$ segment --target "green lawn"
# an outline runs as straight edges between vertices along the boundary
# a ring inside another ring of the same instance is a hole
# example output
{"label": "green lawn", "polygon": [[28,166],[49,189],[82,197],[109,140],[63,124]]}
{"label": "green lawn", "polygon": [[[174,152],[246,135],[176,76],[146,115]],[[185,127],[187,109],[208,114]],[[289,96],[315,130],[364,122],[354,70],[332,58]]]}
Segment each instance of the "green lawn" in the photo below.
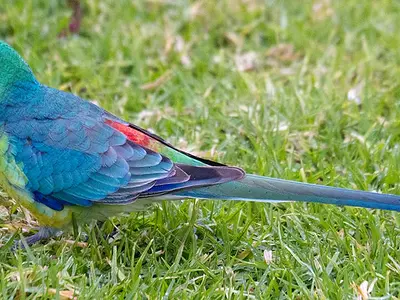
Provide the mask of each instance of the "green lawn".
{"label": "green lawn", "polygon": [[[148,0],[144,1],[85,0],[82,30],[80,35],[59,39],[58,35],[68,24],[71,11],[64,1],[15,0],[0,5],[0,37],[14,46],[27,60],[41,82],[93,100],[114,113],[145,128],[149,128],[177,146],[207,158],[242,167],[248,172],[294,180],[359,189],[399,193],[400,161],[400,4],[396,1],[336,1],[332,0],[300,1],[247,0],[199,1]],[[0,299],[68,299],[75,292],[79,299],[246,299],[350,299],[367,294],[384,299],[400,298],[400,215],[394,212],[302,203],[270,204],[218,201],[188,201],[165,203],[151,211],[114,218],[101,227],[84,227],[78,237],[67,235],[16,253],[10,252],[7,242],[14,234],[34,232],[36,224],[13,206],[0,210],[0,243],[7,246],[0,250]],[[112,232],[114,224],[120,230],[113,240],[104,239],[103,234]],[[83,231],[88,233],[88,245],[70,242],[86,240]]]}

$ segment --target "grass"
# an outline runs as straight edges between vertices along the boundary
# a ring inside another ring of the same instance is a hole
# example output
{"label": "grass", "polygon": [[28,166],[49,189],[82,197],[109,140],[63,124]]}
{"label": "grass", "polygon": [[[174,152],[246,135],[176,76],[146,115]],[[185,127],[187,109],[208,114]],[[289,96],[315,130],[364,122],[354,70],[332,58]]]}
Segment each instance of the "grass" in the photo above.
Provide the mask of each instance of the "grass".
{"label": "grass", "polygon": [[[22,53],[41,82],[96,101],[108,110],[143,127],[149,128],[179,147],[228,164],[241,166],[250,173],[357,189],[399,193],[400,159],[400,68],[399,3],[392,1],[274,1],[270,0],[180,1],[157,0],[141,1],[85,1],[82,29],[80,35],[59,39],[57,34],[67,26],[71,12],[64,1],[16,0],[0,7],[0,36]],[[342,299],[367,296],[366,283],[373,298],[394,299],[400,297],[400,216],[394,212],[302,203],[271,204],[188,200],[183,202],[165,203],[150,211],[112,219],[100,228],[96,226],[82,229],[88,236],[88,245],[66,242],[75,238],[68,235],[17,253],[11,253],[7,246],[0,250],[0,299],[70,299],[75,294],[80,299],[206,299],[269,299]],[[1,210],[0,242],[4,244],[19,230],[32,231],[33,220],[25,221],[24,213],[11,206],[8,211]],[[114,240],[103,239],[103,234],[111,231],[116,225],[120,230]],[[264,254],[272,254],[272,259],[265,259]]]}

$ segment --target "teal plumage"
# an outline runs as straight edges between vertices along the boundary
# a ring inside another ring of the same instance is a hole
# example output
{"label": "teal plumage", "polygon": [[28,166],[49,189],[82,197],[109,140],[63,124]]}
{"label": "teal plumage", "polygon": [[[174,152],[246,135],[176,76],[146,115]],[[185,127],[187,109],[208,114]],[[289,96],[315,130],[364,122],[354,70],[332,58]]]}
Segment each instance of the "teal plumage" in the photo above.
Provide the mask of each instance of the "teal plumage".
{"label": "teal plumage", "polygon": [[[77,97],[42,85],[22,83],[14,86],[5,96],[4,100],[0,102],[0,120],[4,120],[4,130],[10,138],[10,146],[14,149],[13,154],[17,162],[22,163],[24,172],[28,180],[27,189],[43,195],[49,195],[53,198],[72,205],[90,206],[95,202],[103,202],[122,203],[132,201],[142,192],[151,193],[151,188],[156,184],[161,184],[157,181],[172,175],[175,166],[168,158],[131,142],[121,133],[104,122],[109,118],[115,118],[96,106]],[[20,99],[16,104],[13,99]]]}
{"label": "teal plumage", "polygon": [[[269,202],[280,201],[305,201],[386,209],[400,211],[400,196],[347,190],[287,181],[253,175],[246,175],[241,169],[198,158],[175,148],[160,138],[120,119],[97,106],[76,96],[40,84],[22,58],[7,44],[0,42],[0,184],[9,194],[26,207],[48,228],[66,229],[74,218],[84,223],[92,219],[100,219],[119,213],[141,209],[152,202],[167,199],[195,198],[245,200]],[[47,229],[39,232],[30,242],[49,236],[54,231]]]}

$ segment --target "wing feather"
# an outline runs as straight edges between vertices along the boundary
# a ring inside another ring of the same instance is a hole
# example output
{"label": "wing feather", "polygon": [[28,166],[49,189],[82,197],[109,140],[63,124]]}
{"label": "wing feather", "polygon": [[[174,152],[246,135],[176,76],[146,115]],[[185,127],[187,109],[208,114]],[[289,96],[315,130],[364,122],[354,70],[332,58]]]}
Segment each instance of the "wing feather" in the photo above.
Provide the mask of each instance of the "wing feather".
{"label": "wing feather", "polygon": [[[154,138],[142,132],[136,137],[138,131],[128,124],[111,115],[98,107],[73,95],[42,86],[43,98],[35,102],[31,101],[25,107],[9,105],[3,113],[8,116],[3,128],[12,139],[11,146],[17,163],[21,164],[28,180],[27,187],[33,194],[35,200],[57,210],[61,210],[64,205],[89,206],[98,203],[118,204],[131,202],[140,197],[150,197],[182,189],[219,183],[241,178],[244,172],[236,168],[222,167],[190,167],[175,164],[167,157],[139,143],[144,141],[149,142]],[[20,118],[15,118],[15,114],[19,114]]]}

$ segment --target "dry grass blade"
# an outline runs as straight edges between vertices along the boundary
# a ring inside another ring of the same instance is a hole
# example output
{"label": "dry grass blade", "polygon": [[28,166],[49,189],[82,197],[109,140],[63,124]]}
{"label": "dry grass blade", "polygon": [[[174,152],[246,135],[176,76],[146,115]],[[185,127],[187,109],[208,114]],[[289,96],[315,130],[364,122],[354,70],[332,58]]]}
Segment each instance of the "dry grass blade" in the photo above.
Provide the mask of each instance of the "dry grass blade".
{"label": "dry grass blade", "polygon": [[140,86],[140,89],[145,91],[152,90],[159,87],[166,82],[171,78],[172,72],[173,71],[169,70],[166,72],[158,78],[155,81],[144,84]]}

